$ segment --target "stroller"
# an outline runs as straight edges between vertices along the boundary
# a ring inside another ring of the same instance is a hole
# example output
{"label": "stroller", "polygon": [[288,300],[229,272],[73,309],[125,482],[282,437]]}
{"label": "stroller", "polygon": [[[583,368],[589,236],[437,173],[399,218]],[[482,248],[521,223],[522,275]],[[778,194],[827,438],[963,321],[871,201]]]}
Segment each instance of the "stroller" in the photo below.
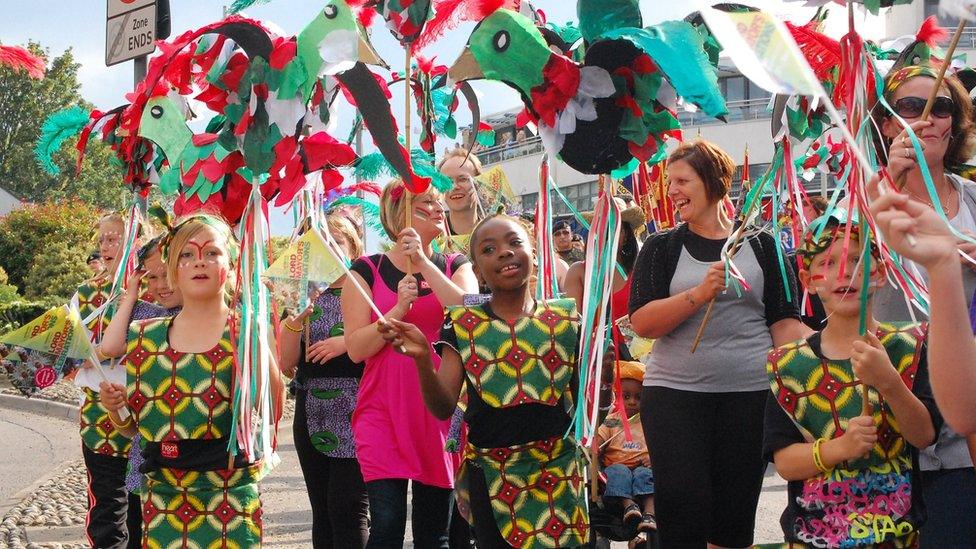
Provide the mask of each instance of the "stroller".
{"label": "stroller", "polygon": [[[622,517],[623,511],[620,506],[612,503],[608,504],[603,500],[602,495],[605,488],[604,477],[602,471],[599,476],[599,492],[601,496],[596,502],[591,500],[589,509],[591,532],[590,540],[588,547],[596,549],[610,549],[610,541],[619,541],[628,542],[634,539],[638,534],[636,526],[628,528],[624,525]],[[646,533],[647,541],[636,546],[641,549],[656,549],[660,547],[656,530]]]}

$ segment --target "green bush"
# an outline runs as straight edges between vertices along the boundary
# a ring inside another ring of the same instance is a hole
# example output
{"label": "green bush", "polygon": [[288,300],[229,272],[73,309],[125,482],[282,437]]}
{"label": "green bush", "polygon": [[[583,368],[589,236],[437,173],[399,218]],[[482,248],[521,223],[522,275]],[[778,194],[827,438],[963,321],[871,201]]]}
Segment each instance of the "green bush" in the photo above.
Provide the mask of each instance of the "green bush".
{"label": "green bush", "polygon": [[0,333],[6,333],[15,329],[31,321],[40,316],[50,308],[63,304],[64,302],[58,300],[47,299],[35,301],[19,300],[0,304]]}
{"label": "green bush", "polygon": [[41,299],[45,298],[58,299],[65,302],[70,299],[78,287],[90,274],[86,262],[88,253],[86,249],[78,246],[71,247],[63,242],[48,242],[39,250],[35,261],[31,266],[24,283],[24,296],[30,299]]}
{"label": "green bush", "polygon": [[[55,252],[48,244],[59,243],[71,250],[76,251],[76,255],[64,255],[62,259],[81,257],[78,267],[83,269],[88,254],[94,247],[92,239],[94,225],[99,216],[99,211],[89,204],[75,200],[67,200],[56,203],[52,202],[28,205],[22,209],[13,211],[0,219],[0,264],[10,279],[6,282],[20,288],[25,295],[43,297],[45,294],[33,294],[26,291],[27,276],[37,263],[48,261],[44,254]],[[44,285],[39,282],[34,282],[34,289]],[[77,272],[72,264],[70,272]],[[52,272],[58,270],[52,266]]]}

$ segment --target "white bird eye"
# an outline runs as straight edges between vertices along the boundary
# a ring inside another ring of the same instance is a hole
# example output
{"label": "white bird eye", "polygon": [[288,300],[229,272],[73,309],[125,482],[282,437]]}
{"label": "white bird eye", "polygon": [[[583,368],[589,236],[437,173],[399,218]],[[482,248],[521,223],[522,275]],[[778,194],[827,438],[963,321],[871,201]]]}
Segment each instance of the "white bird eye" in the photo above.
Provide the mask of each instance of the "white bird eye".
{"label": "white bird eye", "polygon": [[158,119],[162,117],[164,112],[162,107],[158,105],[151,107],[150,113],[152,117]]}
{"label": "white bird eye", "polygon": [[510,44],[510,36],[508,32],[504,30],[501,30],[494,35],[493,42],[494,47],[498,52],[502,52],[506,51]]}
{"label": "white bird eye", "polygon": [[323,9],[323,14],[326,18],[331,19],[335,19],[338,14],[338,10],[336,6],[332,4],[330,4]]}

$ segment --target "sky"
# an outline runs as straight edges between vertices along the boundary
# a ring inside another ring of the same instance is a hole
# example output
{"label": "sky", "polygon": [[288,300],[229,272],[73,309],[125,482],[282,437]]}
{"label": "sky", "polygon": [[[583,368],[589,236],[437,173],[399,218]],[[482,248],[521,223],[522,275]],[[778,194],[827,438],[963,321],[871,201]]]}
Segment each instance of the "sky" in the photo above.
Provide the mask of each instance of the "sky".
{"label": "sky", "polygon": [[[49,50],[51,56],[57,56],[70,47],[80,67],[81,96],[103,110],[113,108],[124,102],[124,94],[133,87],[133,62],[126,62],[110,67],[104,65],[106,0],[35,0],[28,2],[5,0],[3,23],[0,33],[0,42],[7,44],[23,44],[30,40],[36,41]],[[323,0],[271,0],[244,11],[248,16],[275,24],[290,36],[299,32],[323,4]],[[172,37],[221,19],[225,2],[202,0],[171,0]],[[481,113],[489,114],[511,109],[520,105],[519,95],[502,83],[480,81],[473,84],[480,97]],[[668,0],[640,0],[645,26],[669,19],[680,19],[695,9],[695,2],[680,2]],[[474,23],[465,23],[422,52],[427,57],[435,56],[439,63],[450,65],[462,50]],[[403,50],[378,17],[372,31],[372,40],[380,55],[395,69],[402,70]],[[544,12],[549,20],[558,23],[576,20],[575,3],[567,0],[535,0],[532,5]],[[809,11],[792,7],[777,0],[757,0],[751,4],[778,11],[798,12]],[[273,233],[280,234],[289,232],[292,216],[278,213],[272,215]],[[352,112],[339,110],[341,119],[339,135],[347,134]],[[457,113],[459,125],[471,123],[462,106]],[[394,101],[394,113],[400,121],[403,116],[402,101]]]}

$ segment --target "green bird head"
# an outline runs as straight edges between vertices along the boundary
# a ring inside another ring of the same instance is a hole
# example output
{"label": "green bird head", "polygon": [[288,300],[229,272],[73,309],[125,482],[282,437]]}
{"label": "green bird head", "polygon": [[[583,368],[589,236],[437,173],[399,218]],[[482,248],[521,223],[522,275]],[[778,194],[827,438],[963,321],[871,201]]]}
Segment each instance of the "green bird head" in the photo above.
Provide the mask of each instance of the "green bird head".
{"label": "green bird head", "polygon": [[353,11],[345,0],[329,0],[303,30],[296,36],[297,44],[297,54],[302,60],[308,70],[311,82],[326,75],[332,75],[350,69],[358,62],[386,67],[386,65],[373,48]]}
{"label": "green bird head", "polygon": [[519,13],[505,9],[499,9],[487,17],[474,29],[462,54],[453,64],[448,73],[449,79],[454,82],[478,79],[486,79],[504,82],[520,91],[524,97],[528,97],[532,88],[543,83],[543,70],[553,55],[541,33],[532,21]]}
{"label": "green bird head", "polygon": [[192,133],[186,123],[186,109],[168,96],[157,96],[148,100],[141,115],[138,131],[139,135],[157,144],[163,151],[172,167],[178,162],[183,151],[191,143]]}

